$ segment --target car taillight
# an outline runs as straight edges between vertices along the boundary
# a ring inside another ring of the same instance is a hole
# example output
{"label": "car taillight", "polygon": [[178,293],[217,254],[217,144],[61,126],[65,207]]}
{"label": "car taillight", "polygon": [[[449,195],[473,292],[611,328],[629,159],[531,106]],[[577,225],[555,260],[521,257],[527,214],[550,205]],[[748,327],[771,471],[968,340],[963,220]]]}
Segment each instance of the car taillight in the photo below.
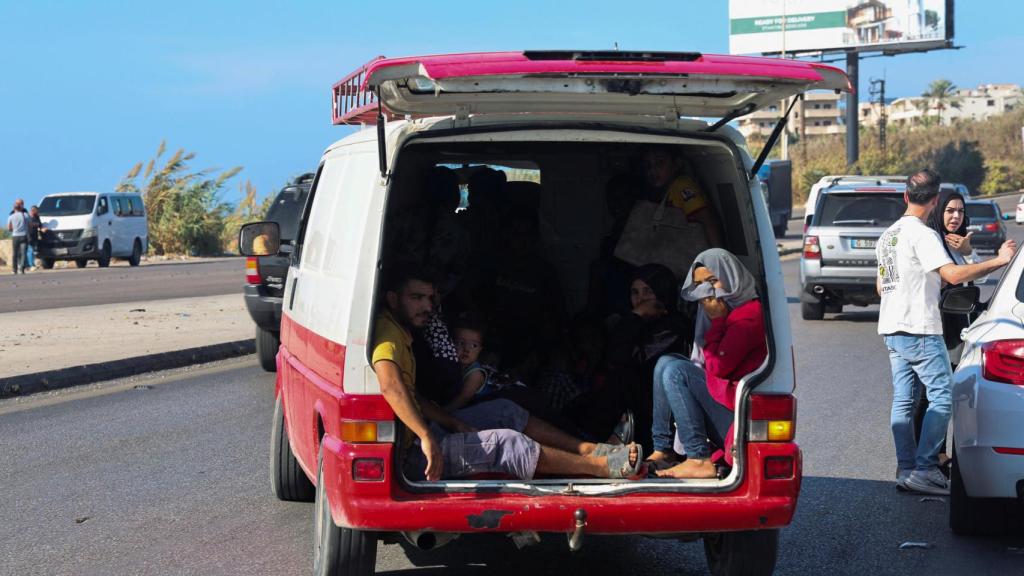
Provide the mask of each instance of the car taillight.
{"label": "car taillight", "polygon": [[982,346],[983,356],[983,375],[986,380],[1024,386],[1024,340],[1002,340],[987,343]]}
{"label": "car taillight", "polygon": [[788,479],[794,477],[794,459],[790,456],[774,456],[765,458],[764,465],[764,475],[766,479]]}
{"label": "car taillight", "polygon": [[393,421],[341,421],[341,440],[348,443],[370,443],[393,442],[395,438],[395,425]]}
{"label": "car taillight", "polygon": [[813,259],[817,260],[821,258],[821,253],[818,236],[807,236],[804,238],[803,255],[804,259]]}
{"label": "car taillight", "polygon": [[262,282],[259,274],[258,261],[258,257],[247,257],[246,262],[246,279],[249,284],[261,284]]}
{"label": "car taillight", "polygon": [[366,458],[362,459],[355,459],[353,462],[353,479],[357,481],[370,482],[379,482],[384,480],[385,476],[385,469],[383,459],[375,458]]}
{"label": "car taillight", "polygon": [[983,226],[984,231],[991,232],[996,232],[1000,229],[997,223],[988,223]]}
{"label": "car taillight", "polygon": [[795,438],[796,399],[791,395],[751,394],[750,398],[749,439],[753,442],[790,442]]}

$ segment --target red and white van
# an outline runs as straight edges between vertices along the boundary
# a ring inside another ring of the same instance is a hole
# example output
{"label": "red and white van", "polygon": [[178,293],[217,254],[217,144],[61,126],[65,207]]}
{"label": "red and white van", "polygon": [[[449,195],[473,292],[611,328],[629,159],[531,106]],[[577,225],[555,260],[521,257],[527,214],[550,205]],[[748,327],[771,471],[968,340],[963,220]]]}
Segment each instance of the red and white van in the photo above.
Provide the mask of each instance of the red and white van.
{"label": "red and white van", "polygon": [[[728,121],[809,89],[851,90],[844,72],[826,65],[788,60],[679,53],[529,51],[376,59],[334,86],[334,124],[360,124],[364,128],[330,146],[323,154],[297,236],[284,295],[273,429],[272,479],[277,497],[288,500],[316,500],[316,571],[326,574],[372,574],[377,540],[402,535],[425,549],[466,533],[513,533],[530,542],[539,533],[565,533],[574,549],[590,534],[656,535],[703,540],[713,574],[770,574],[775,564],[779,530],[793,518],[801,481],[801,452],[793,440],[796,420],[795,379],[788,308],[772,225],[755,175],[758,165]],[[569,311],[579,309],[586,298],[587,271],[607,226],[603,186],[638,149],[654,145],[673,146],[688,158],[721,223],[727,247],[759,278],[769,346],[766,362],[737,386],[733,467],[727,477],[713,480],[543,478],[527,481],[488,478],[427,482],[406,480],[398,463],[401,426],[381,393],[369,359],[380,267],[393,257],[387,241],[389,224],[419,202],[421,174],[433,167],[486,165],[538,172],[544,255],[558,272]],[[273,225],[255,223],[243,230],[241,244],[250,253],[254,235],[273,239]]]}

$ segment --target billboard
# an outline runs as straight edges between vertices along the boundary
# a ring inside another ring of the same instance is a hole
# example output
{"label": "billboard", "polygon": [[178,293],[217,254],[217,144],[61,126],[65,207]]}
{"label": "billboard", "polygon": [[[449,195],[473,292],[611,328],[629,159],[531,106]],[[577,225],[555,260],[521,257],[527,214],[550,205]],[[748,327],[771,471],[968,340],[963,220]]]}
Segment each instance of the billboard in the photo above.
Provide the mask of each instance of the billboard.
{"label": "billboard", "polygon": [[737,54],[818,52],[823,51],[907,51],[943,47],[953,38],[953,0],[729,0],[730,53]]}

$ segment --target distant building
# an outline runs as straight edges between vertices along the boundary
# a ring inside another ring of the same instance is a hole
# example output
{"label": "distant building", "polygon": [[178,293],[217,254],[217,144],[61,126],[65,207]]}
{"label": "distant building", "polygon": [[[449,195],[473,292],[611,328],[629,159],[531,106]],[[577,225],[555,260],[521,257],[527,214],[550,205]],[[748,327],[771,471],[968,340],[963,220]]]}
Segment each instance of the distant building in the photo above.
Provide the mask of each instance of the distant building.
{"label": "distant building", "polygon": [[[804,100],[794,106],[787,128],[787,132],[807,137],[828,134],[845,134],[845,126],[842,121],[842,113],[839,106],[841,96],[832,92],[809,92],[804,95]],[[753,135],[768,136],[785,110],[787,102],[783,101],[757,111],[738,120],[738,129],[746,137]]]}
{"label": "distant building", "polygon": [[[960,121],[971,121],[984,120],[1010,111],[1024,105],[1024,92],[1018,84],[984,84],[972,89],[962,89],[940,103],[939,99],[921,97],[899,98],[884,107],[889,125],[911,127],[927,123],[940,123],[945,126]],[[876,126],[884,108],[876,102],[859,104],[859,117],[862,126]]]}

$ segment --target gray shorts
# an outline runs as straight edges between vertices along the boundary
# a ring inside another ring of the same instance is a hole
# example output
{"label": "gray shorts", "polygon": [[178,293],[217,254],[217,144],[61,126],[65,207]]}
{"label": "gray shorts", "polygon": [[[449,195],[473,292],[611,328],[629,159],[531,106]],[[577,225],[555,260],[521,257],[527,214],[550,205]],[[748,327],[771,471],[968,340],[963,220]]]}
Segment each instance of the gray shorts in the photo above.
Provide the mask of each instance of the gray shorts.
{"label": "gray shorts", "polygon": [[[480,431],[472,433],[447,433],[435,424],[431,426],[433,434],[440,439],[444,462],[442,478],[460,478],[479,474],[498,473],[510,475],[522,480],[530,480],[534,476],[540,452],[540,445],[522,433],[529,418],[529,413],[510,400],[492,400],[457,411],[452,415]],[[417,439],[410,447],[405,459],[404,471],[407,479],[423,481],[426,461]]]}

